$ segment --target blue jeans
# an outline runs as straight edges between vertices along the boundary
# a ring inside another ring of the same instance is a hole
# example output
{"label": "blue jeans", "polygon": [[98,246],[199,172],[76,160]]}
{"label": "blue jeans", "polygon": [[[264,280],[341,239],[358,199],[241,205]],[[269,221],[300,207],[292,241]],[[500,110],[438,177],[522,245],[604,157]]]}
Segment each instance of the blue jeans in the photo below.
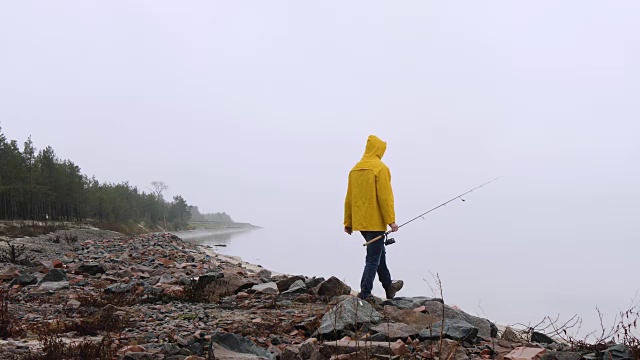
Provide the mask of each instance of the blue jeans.
{"label": "blue jeans", "polygon": [[[375,277],[377,272],[379,281],[382,283],[383,288],[387,288],[392,282],[390,273],[386,263],[386,254],[384,242],[384,237],[371,244],[367,245],[367,252],[364,271],[362,277],[360,286],[361,290],[358,296],[363,299],[371,295],[372,290]],[[366,241],[371,240],[381,235],[385,235],[383,231],[360,231]]]}

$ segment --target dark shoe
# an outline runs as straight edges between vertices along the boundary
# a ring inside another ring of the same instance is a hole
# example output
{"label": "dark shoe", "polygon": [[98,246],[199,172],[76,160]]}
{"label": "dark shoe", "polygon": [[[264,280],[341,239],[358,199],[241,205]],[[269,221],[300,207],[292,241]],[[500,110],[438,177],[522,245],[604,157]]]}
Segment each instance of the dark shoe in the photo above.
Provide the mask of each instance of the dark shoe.
{"label": "dark shoe", "polygon": [[364,301],[370,304],[374,309],[378,311],[382,311],[382,307],[380,306],[381,300],[382,299],[377,298],[372,295],[362,298],[360,294],[358,294],[357,298],[362,301]]}
{"label": "dark shoe", "polygon": [[398,291],[399,291],[403,288],[403,284],[404,284],[402,280],[393,280],[389,287],[385,289],[387,299],[393,299]]}

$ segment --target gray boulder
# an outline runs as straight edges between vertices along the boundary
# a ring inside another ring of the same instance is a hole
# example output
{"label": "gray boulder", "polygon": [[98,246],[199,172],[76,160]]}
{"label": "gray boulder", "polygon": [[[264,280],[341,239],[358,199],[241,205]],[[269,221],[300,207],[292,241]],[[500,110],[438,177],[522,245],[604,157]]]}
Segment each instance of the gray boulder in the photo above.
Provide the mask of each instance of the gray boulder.
{"label": "gray boulder", "polygon": [[384,306],[388,305],[396,307],[400,309],[414,309],[424,305],[428,302],[435,301],[442,303],[444,302],[440,299],[425,297],[396,297],[396,298],[388,300],[383,301],[382,305]]}
{"label": "gray boulder", "polygon": [[30,285],[34,285],[38,283],[38,279],[34,276],[30,274],[26,273],[22,273],[19,277],[13,279],[10,284],[11,286],[15,285],[26,286]]}
{"label": "gray boulder", "polygon": [[550,337],[543,333],[533,331],[531,337],[531,342],[534,342],[542,344],[552,344],[556,342]]}
{"label": "gray boulder", "polygon": [[276,294],[278,293],[278,289],[277,284],[273,282],[268,282],[270,283],[264,283],[256,285],[255,285],[249,290],[252,292],[266,294]]}
{"label": "gray boulder", "polygon": [[129,283],[116,283],[111,285],[104,289],[105,294],[120,294],[130,292],[132,291],[136,284],[133,282]]}
{"label": "gray boulder", "polygon": [[444,315],[445,319],[454,320],[461,320],[472,325],[478,329],[478,337],[484,340],[488,341],[497,336],[498,329],[495,324],[486,319],[474,316],[457,309],[448,306],[443,304],[439,301],[427,301],[421,306],[425,306],[426,312],[431,315],[440,318],[444,307]]}
{"label": "gray boulder", "polygon": [[106,273],[106,269],[105,266],[96,262],[91,262],[87,263],[84,263],[79,266],[78,269],[81,273],[85,273],[91,275],[96,275],[102,273],[102,274]]}
{"label": "gray boulder", "polygon": [[67,279],[66,273],[64,270],[56,269],[52,269],[41,279],[40,283],[51,282],[55,282],[66,281]]}
{"label": "gray boulder", "polygon": [[334,340],[338,338],[342,338],[345,333],[359,330],[366,331],[369,326],[382,322],[383,316],[371,306],[368,302],[355,297],[350,296],[336,305],[322,317],[321,324],[315,333],[316,337],[320,337],[326,340]]}
{"label": "gray boulder", "polygon": [[303,358],[300,354],[300,346],[290,345],[285,348],[280,358],[280,360],[300,360]]}
{"label": "gray boulder", "polygon": [[320,346],[316,338],[311,338],[304,341],[300,347],[299,353],[300,357],[304,360],[312,359],[323,358],[319,351],[320,350]]}
{"label": "gray boulder", "polygon": [[305,278],[302,276],[291,276],[277,282],[277,285],[279,292],[283,292],[288,290],[291,286],[294,283],[299,280],[303,281],[304,283]]}
{"label": "gray boulder", "polygon": [[337,278],[333,276],[325,281],[321,283],[318,289],[317,294],[320,296],[326,296],[331,298],[342,295],[349,295],[351,291],[351,288]]}
{"label": "gray boulder", "polygon": [[304,281],[302,280],[298,280],[292,284],[288,290],[283,292],[282,294],[296,294],[305,293],[307,290],[307,288]]}
{"label": "gray boulder", "polygon": [[210,272],[203,275],[199,276],[197,282],[198,280],[199,285],[205,286],[219,279],[224,277],[224,274],[223,274],[219,272]]}
{"label": "gray boulder", "polygon": [[444,339],[436,344],[437,348],[441,349],[442,351],[439,356],[440,359],[455,360],[469,360],[469,357],[464,347],[459,345],[456,341],[448,339]]}
{"label": "gray boulder", "polygon": [[264,282],[271,282],[272,272],[264,269],[263,269],[256,274],[256,276]]}
{"label": "gray boulder", "polygon": [[69,282],[65,280],[66,281],[46,282],[41,282],[38,288],[41,290],[46,291],[56,291],[69,288],[70,286]]}
{"label": "gray boulder", "polygon": [[[478,334],[478,329],[464,320],[452,319],[445,319],[444,324],[444,332],[443,334],[444,338],[472,343],[474,343]],[[419,335],[421,340],[436,340],[440,338],[442,327],[442,322],[435,322],[432,326],[421,331]]]}
{"label": "gray boulder", "polygon": [[[342,359],[362,359],[366,358],[375,359],[401,359],[398,357],[392,357],[395,355],[392,349],[388,342],[362,341],[358,342],[353,340],[340,340],[338,341],[328,341],[323,343],[320,349],[320,354],[326,359],[341,359],[338,356],[345,354],[350,354],[351,356],[342,357]],[[362,353],[361,357],[353,357],[358,352]],[[365,352],[374,356],[367,357],[363,356]]]}
{"label": "gray boulder", "polygon": [[582,355],[581,354],[576,352],[554,351],[547,351],[542,355],[541,360],[578,360],[582,359]]}
{"label": "gray boulder", "polygon": [[603,352],[603,360],[633,360],[633,354],[629,348],[621,344],[617,344],[610,347]]}
{"label": "gray boulder", "polygon": [[402,323],[384,323],[384,322],[370,329],[376,333],[369,339],[372,341],[391,341],[393,342],[399,339],[405,340],[409,337],[414,337],[418,335],[419,331],[409,325]]}
{"label": "gray boulder", "polygon": [[252,354],[272,360],[277,358],[266,350],[258,346],[250,340],[244,337],[234,334],[217,331],[212,334],[210,342],[215,343],[228,350],[239,353]]}
{"label": "gray boulder", "polygon": [[325,281],[326,280],[322,277],[316,278],[318,277],[314,277],[310,278],[305,279],[305,283],[308,289],[312,289],[316,287]]}
{"label": "gray boulder", "polygon": [[520,336],[510,327],[506,327],[502,334],[501,338],[508,341],[513,342],[519,342],[522,340]]}

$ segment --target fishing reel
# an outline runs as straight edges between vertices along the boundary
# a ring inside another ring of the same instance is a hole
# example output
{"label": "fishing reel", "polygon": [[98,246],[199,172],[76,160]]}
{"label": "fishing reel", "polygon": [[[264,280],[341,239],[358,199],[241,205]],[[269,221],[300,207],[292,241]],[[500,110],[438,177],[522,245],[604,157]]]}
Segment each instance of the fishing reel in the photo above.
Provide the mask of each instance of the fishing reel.
{"label": "fishing reel", "polygon": [[394,244],[396,242],[394,238],[388,238],[388,235],[385,235],[385,239],[384,244],[386,246]]}

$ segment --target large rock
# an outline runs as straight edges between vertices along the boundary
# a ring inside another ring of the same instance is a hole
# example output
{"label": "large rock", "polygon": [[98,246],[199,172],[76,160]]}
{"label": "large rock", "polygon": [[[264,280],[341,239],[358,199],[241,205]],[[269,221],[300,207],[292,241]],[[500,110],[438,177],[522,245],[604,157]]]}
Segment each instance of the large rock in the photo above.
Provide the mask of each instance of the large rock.
{"label": "large rock", "polygon": [[370,329],[376,333],[371,338],[372,341],[395,341],[399,339],[406,339],[409,337],[413,337],[417,335],[419,331],[413,327],[406,324],[400,323],[384,323],[384,322]]}
{"label": "large rock", "polygon": [[9,266],[0,270],[0,280],[11,280],[21,275],[18,267],[16,266]]}
{"label": "large rock", "polygon": [[105,266],[96,262],[90,262],[88,263],[84,263],[79,266],[78,269],[81,273],[85,273],[94,276],[92,275],[102,274],[106,273],[106,269]]}
{"label": "large rock", "polygon": [[468,360],[469,358],[466,351],[464,347],[460,345],[457,341],[448,339],[443,339],[442,342],[437,343],[435,348],[440,349],[439,359],[459,360]]}
{"label": "large rock", "polygon": [[550,337],[543,333],[533,331],[531,337],[531,342],[534,342],[544,344],[552,344],[556,342]]}
{"label": "large rock", "polygon": [[259,278],[264,282],[271,282],[271,279],[272,275],[271,271],[264,269],[262,269],[255,275]]}
{"label": "large rock", "polygon": [[252,277],[246,277],[231,273],[232,274],[225,274],[223,278],[209,285],[209,287],[215,295],[222,296],[232,295],[242,291],[250,289],[252,287],[261,283],[259,279]]}
{"label": "large rock", "polygon": [[283,292],[282,294],[297,294],[304,293],[308,290],[307,289],[305,282],[302,280],[298,280],[292,284],[289,289]]}
{"label": "large rock", "polygon": [[397,297],[393,299],[386,300],[381,304],[384,306],[388,305],[396,307],[400,309],[414,309],[425,305],[427,302],[436,301],[443,303],[441,299],[438,299],[426,297]]}
{"label": "large rock", "polygon": [[478,337],[484,340],[488,341],[492,338],[496,338],[498,330],[495,324],[486,319],[485,319],[468,314],[460,310],[445,305],[438,301],[428,301],[423,304],[427,313],[440,319],[441,319],[443,307],[444,307],[444,315],[445,319],[456,320],[462,320],[472,325],[478,329]]}
{"label": "large rock", "polygon": [[307,288],[311,289],[315,288],[325,281],[326,280],[322,277],[318,277],[320,278],[313,276],[315,277],[309,278],[308,277],[305,281]]}
{"label": "large rock", "polygon": [[300,354],[300,346],[290,345],[285,348],[280,358],[280,360],[301,360],[302,358]]}
{"label": "large rock", "polygon": [[69,282],[65,280],[66,281],[46,282],[41,282],[38,288],[43,291],[58,291],[56,290],[66,289],[70,287]]}
{"label": "large rock", "polygon": [[521,337],[510,327],[506,327],[502,334],[501,338],[508,341],[513,342],[518,342],[522,341]]}
{"label": "large rock", "polygon": [[629,348],[621,344],[617,344],[610,347],[604,351],[603,355],[603,359],[608,360],[629,360],[633,359],[633,355]]}
{"label": "large rock", "polygon": [[225,276],[222,273],[218,272],[209,272],[205,274],[198,277],[198,281],[199,285],[205,286]]}
{"label": "large rock", "polygon": [[510,360],[540,360],[543,355],[547,350],[543,348],[527,347],[517,347],[508,354],[504,356],[505,359]]}
{"label": "large rock", "polygon": [[161,275],[158,281],[159,284],[173,284],[177,283],[177,279],[172,275],[167,273]]}
{"label": "large rock", "polygon": [[56,269],[52,269],[41,279],[40,283],[51,282],[55,282],[66,281],[67,279],[66,273],[64,270]]}
{"label": "large rock", "polygon": [[299,280],[303,281],[303,283],[306,279],[302,276],[297,275],[299,276],[291,276],[277,282],[277,285],[279,292],[283,292],[288,290],[291,286],[294,283]]}
{"label": "large rock", "polygon": [[345,295],[349,295],[351,292],[351,288],[344,283],[336,277],[332,276],[332,277],[325,281],[321,283],[318,289],[317,294],[320,296],[325,296],[331,298],[338,296]]}
{"label": "large rock", "polygon": [[310,338],[303,342],[304,343],[300,346],[299,355],[304,360],[312,359],[311,360],[319,359],[324,357],[320,354],[320,346],[316,338]]}
{"label": "large rock", "polygon": [[581,354],[576,352],[558,351],[547,351],[541,358],[541,360],[578,360],[582,359],[582,355]]}
{"label": "large rock", "polygon": [[116,283],[111,285],[104,289],[105,294],[120,294],[127,293],[132,291],[136,284],[136,283],[132,282],[130,283]]}
{"label": "large rock", "polygon": [[278,289],[277,284],[273,282],[268,282],[270,283],[266,283],[255,285],[251,288],[251,291],[254,292],[264,294],[274,294],[278,293]]}
{"label": "large rock", "polygon": [[346,331],[354,332],[359,330],[366,331],[367,326],[378,324],[383,319],[382,315],[371,306],[367,301],[361,300],[356,297],[350,296],[340,302],[322,317],[321,324],[316,332],[317,336],[321,337],[328,340],[334,340],[338,338],[342,338]]}
{"label": "large rock", "polygon": [[[452,319],[445,319],[444,324],[444,332],[443,334],[444,338],[472,343],[475,342],[478,333],[478,329],[464,320]],[[436,322],[429,328],[422,330],[418,336],[423,340],[435,340],[440,338],[442,327],[442,322]]]}
{"label": "large rock", "polygon": [[336,341],[328,341],[323,344],[320,350],[320,352],[324,357],[328,359],[334,356],[344,354],[349,354],[358,352],[374,355],[385,355],[390,356],[394,355],[393,351],[390,347],[388,342],[368,342],[363,341],[357,342],[353,340],[340,340]]}
{"label": "large rock", "polygon": [[10,285],[17,285],[24,286],[33,285],[37,284],[38,280],[36,277],[30,274],[26,273],[22,273],[19,277],[15,278],[11,281]]}
{"label": "large rock", "polygon": [[[212,334],[211,339],[212,343],[215,343],[226,349],[237,353],[250,354],[266,358],[271,360],[275,360],[275,356],[264,349],[259,347],[250,340],[244,337],[234,334],[216,331]],[[218,359],[217,355],[215,359]]]}
{"label": "large rock", "polygon": [[390,321],[403,323],[417,329],[423,329],[431,326],[431,325],[436,322],[440,320],[435,316],[408,309],[399,309],[395,307],[391,306],[385,306],[384,311],[386,315]]}

